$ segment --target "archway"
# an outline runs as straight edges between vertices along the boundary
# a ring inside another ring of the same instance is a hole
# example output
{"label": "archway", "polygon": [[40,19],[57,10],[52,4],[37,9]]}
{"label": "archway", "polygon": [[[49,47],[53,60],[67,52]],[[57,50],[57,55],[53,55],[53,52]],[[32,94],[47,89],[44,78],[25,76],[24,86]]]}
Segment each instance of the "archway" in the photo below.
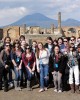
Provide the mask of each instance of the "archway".
{"label": "archway", "polygon": [[70,28],[69,27],[68,32],[72,33],[76,33],[76,29],[74,28]]}
{"label": "archway", "polygon": [[7,36],[11,37],[11,39],[16,39],[16,33],[15,29],[10,28],[10,29],[7,30]]}

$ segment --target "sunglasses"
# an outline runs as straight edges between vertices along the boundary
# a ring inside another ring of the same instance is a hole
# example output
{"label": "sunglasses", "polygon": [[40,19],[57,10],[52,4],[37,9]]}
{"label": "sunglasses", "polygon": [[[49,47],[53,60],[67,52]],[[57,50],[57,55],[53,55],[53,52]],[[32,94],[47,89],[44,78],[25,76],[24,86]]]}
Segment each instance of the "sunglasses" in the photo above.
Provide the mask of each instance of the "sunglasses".
{"label": "sunglasses", "polygon": [[10,45],[5,45],[6,47],[10,47]]}
{"label": "sunglasses", "polygon": [[74,41],[74,39],[71,39],[71,41]]}

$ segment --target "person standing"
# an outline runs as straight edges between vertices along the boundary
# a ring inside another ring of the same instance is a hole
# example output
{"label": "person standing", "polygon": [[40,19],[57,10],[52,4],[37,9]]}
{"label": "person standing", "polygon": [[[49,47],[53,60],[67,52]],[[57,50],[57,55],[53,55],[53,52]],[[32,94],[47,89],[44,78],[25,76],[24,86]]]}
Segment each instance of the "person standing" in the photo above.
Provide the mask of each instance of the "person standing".
{"label": "person standing", "polygon": [[[69,70],[69,83],[71,88],[71,92],[73,93],[77,92],[75,93],[80,93],[79,88],[79,72],[78,59],[77,60],[78,57],[76,52],[75,47],[70,46],[70,50],[68,54],[68,65],[70,69]],[[75,82],[74,84],[74,80],[75,78]]]}
{"label": "person standing", "polygon": [[53,64],[52,68],[53,67],[52,75],[53,75],[54,84],[55,88],[54,91],[59,93],[62,92],[62,76],[64,72],[64,63],[65,63],[63,54],[60,52],[60,48],[57,44],[54,48],[53,53],[51,56],[52,58]]}
{"label": "person standing", "polygon": [[37,62],[38,60],[37,64],[38,62],[37,69],[40,74],[40,88],[39,92],[44,92],[42,91],[47,90],[48,86],[49,76],[49,65],[48,67],[49,61],[49,56],[48,51],[44,48],[42,43],[40,43],[42,42],[38,43],[39,53],[38,51],[38,56],[37,60],[38,58]]}
{"label": "person standing", "polygon": [[25,66],[27,79],[27,90],[30,91],[32,90],[31,81],[32,81],[32,77],[34,77],[35,68],[36,60],[35,54],[33,53],[30,46],[28,46],[30,45],[26,46],[26,50],[22,55],[22,60]]}
{"label": "person standing", "polygon": [[51,66],[52,66],[51,63],[52,63],[51,59],[51,55],[53,51],[54,47],[53,39],[51,37],[47,37],[47,40],[46,38],[47,42],[44,46],[45,49],[48,50],[49,56],[49,87],[53,86],[52,85],[52,83],[53,77],[51,71],[52,71]]}
{"label": "person standing", "polygon": [[15,79],[14,83],[15,89],[16,90],[21,91],[21,86],[20,88],[21,81],[22,67],[22,54],[19,41],[13,43],[13,47],[14,47],[12,52],[11,55],[11,59],[14,67]]}
{"label": "person standing", "polygon": [[[24,63],[22,61],[22,70],[21,81],[21,85],[22,87],[26,87],[26,71]],[[25,40],[24,36],[22,37],[20,43],[21,41],[21,51],[23,54],[26,50],[26,46],[28,45]]]}
{"label": "person standing", "polygon": [[[10,44],[10,52],[12,49],[12,43],[10,42],[12,42],[10,37],[8,36],[7,35],[4,39],[3,44],[0,48],[0,53],[4,48],[5,44],[8,43]],[[13,86],[13,84],[12,73],[13,67],[11,62],[11,66],[9,72],[9,76],[8,74],[9,79],[8,84],[9,82],[9,88],[12,88]]]}
{"label": "person standing", "polygon": [[2,78],[4,78],[4,92],[7,92],[8,90],[8,77],[7,77],[9,73],[11,68],[10,69],[11,65],[11,57],[10,44],[9,43],[5,43],[4,45],[4,49],[1,51],[0,56],[0,65],[1,63],[0,72],[0,76],[1,74],[0,79],[0,85],[2,89]]}

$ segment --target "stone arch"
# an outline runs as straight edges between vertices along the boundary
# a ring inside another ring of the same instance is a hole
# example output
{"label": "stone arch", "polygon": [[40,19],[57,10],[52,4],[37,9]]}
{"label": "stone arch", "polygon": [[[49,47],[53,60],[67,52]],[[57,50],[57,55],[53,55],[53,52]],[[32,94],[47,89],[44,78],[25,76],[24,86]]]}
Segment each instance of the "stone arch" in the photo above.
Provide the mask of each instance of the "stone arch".
{"label": "stone arch", "polygon": [[7,31],[7,36],[11,37],[11,39],[16,38],[16,32],[14,28],[9,28]]}
{"label": "stone arch", "polygon": [[80,38],[80,30],[78,30],[78,34]]}
{"label": "stone arch", "polygon": [[69,27],[68,32],[72,33],[76,33],[76,29],[74,28],[70,28]]}

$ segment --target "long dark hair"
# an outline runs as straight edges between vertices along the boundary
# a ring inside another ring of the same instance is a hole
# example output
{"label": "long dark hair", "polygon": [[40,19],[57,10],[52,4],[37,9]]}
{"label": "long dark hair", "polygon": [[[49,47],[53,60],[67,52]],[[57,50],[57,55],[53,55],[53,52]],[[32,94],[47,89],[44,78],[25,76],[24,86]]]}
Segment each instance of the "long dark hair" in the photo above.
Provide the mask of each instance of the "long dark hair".
{"label": "long dark hair", "polygon": [[[27,45],[26,48],[27,49],[28,47],[30,50],[31,53],[32,51],[32,47],[29,45]],[[25,49],[25,54],[26,52],[26,51]]]}
{"label": "long dark hair", "polygon": [[61,54],[59,45],[55,45],[53,51],[55,55],[55,50],[54,52],[55,47],[58,47],[59,49],[59,54],[60,52]]}
{"label": "long dark hair", "polygon": [[15,45],[18,44],[18,47],[20,51],[21,49],[21,45],[18,39],[16,39],[15,41],[14,39],[13,46],[12,50],[15,51]]}
{"label": "long dark hair", "polygon": [[61,40],[62,40],[62,45],[63,43],[63,39],[64,38],[60,37],[59,36],[58,41]]}
{"label": "long dark hair", "polygon": [[11,38],[8,36],[7,35],[4,39],[4,44],[7,38],[10,40],[11,43]]}
{"label": "long dark hair", "polygon": [[47,37],[47,40],[50,40],[52,43],[53,45],[53,39],[51,37]]}

